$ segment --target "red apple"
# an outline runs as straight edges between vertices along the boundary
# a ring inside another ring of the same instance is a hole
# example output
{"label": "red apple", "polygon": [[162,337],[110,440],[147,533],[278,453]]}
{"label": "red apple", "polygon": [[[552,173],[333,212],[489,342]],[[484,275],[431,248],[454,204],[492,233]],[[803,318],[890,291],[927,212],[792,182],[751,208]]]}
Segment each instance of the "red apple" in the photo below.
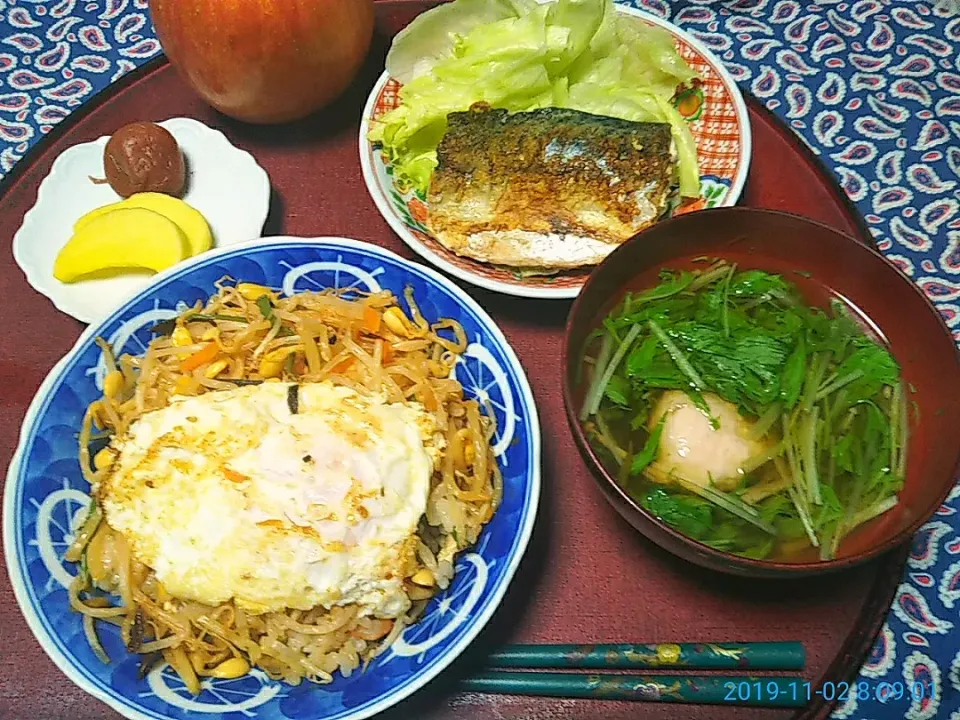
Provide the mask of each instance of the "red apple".
{"label": "red apple", "polygon": [[373,29],[373,0],[150,0],[149,6],[159,40],[169,60],[204,100],[226,115],[251,123],[278,123],[302,118],[332,101],[346,89],[360,69],[371,44]]}

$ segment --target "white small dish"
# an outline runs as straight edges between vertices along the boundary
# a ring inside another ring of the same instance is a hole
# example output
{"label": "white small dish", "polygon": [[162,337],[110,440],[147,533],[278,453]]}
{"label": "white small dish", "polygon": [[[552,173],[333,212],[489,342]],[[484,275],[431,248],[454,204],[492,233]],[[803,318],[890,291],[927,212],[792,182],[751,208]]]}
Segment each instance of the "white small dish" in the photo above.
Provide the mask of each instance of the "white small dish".
{"label": "white small dish", "polygon": [[[132,274],[63,284],[52,275],[55,257],[71,236],[74,223],[90,210],[122,200],[108,184],[95,184],[90,178],[104,178],[103,152],[110,136],[103,136],[94,141],[70,147],[55,160],[50,172],[40,185],[36,203],[27,213],[13,241],[13,255],[32,287],[49,298],[59,310],[85,323],[94,323],[104,318],[126,299],[147,285],[152,277],[145,274]],[[206,216],[214,236],[214,247],[220,247],[260,237],[269,210],[270,182],[266,172],[249,153],[236,147],[220,132],[190,118],[174,118],[158,123],[175,137],[185,156],[187,167],[187,191],[182,199]]]}

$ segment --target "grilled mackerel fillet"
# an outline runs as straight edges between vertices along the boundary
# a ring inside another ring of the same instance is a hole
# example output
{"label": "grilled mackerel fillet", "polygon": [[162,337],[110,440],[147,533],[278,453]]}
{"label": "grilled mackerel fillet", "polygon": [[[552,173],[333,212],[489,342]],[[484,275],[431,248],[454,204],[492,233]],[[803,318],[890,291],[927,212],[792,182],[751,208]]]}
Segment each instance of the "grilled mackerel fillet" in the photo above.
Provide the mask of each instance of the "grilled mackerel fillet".
{"label": "grilled mackerel fillet", "polygon": [[598,264],[621,243],[653,223],[665,212],[676,175],[676,157],[669,124],[633,122],[561,108],[549,108],[512,114],[479,103],[467,111],[448,115],[448,128],[438,148],[438,163],[428,192],[429,228],[436,239],[453,252],[479,261],[537,272],[548,272]]}

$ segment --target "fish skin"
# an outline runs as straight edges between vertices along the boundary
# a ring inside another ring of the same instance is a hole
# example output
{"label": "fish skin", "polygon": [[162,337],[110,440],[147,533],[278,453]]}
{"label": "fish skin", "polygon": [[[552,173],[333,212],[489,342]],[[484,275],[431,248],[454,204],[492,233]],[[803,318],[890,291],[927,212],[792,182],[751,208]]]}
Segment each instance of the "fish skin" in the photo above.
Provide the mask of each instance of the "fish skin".
{"label": "fish skin", "polygon": [[456,253],[479,261],[533,271],[549,272],[598,264],[620,244],[658,220],[666,210],[677,170],[670,125],[663,123],[638,123],[561,108],[548,108],[511,114],[479,102],[468,111],[449,114],[447,131],[437,149],[438,163],[428,192],[429,230],[441,244]]}

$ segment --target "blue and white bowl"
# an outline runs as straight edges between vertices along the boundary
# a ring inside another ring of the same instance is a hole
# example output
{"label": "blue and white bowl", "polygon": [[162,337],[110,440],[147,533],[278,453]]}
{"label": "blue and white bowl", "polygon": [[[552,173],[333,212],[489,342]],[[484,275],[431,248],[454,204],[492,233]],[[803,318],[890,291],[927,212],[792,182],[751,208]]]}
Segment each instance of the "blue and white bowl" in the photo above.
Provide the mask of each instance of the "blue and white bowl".
{"label": "blue and white bowl", "polygon": [[[146,288],[97,326],[91,326],[45,379],[24,419],[19,445],[9,469],[4,499],[4,550],[17,601],[41,646],[72,681],[128,718],[139,720],[195,717],[198,712],[213,720],[244,717],[259,720],[367,718],[397,703],[427,683],[455,659],[488,622],[505,593],[530,539],[540,494],[540,430],[533,397],[520,362],[493,320],[469,297],[441,275],[376,246],[339,238],[274,238],[221,248],[160,274]],[[95,658],[84,637],[80,616],[71,611],[66,590],[77,568],[61,560],[90,499],[77,459],[77,434],[85,407],[100,396],[104,369],[103,354],[93,341],[98,335],[109,340],[119,352],[142,353],[150,339],[150,327],[215,292],[214,283],[225,275],[293,293],[330,287],[388,288],[400,298],[409,284],[426,319],[453,318],[461,323],[471,343],[455,372],[469,395],[487,397],[497,413],[496,453],[504,474],[504,501],[472,550],[458,557],[455,582],[431,602],[424,616],[366,670],[321,687],[307,682],[295,687],[271,680],[259,670],[237,680],[204,679],[202,694],[192,697],[169,667],[156,668],[143,680],[137,680],[138,658],[125,652],[115,627],[101,626],[100,637],[113,662],[106,666]]]}

